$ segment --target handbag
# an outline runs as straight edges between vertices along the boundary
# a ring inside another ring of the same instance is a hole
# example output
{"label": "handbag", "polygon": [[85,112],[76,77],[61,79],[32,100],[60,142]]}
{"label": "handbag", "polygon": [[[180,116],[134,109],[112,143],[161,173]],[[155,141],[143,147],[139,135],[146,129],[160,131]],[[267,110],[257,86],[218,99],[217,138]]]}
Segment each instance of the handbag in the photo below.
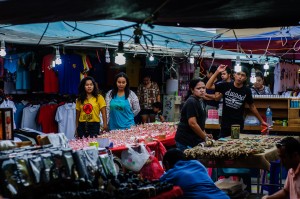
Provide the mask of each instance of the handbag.
{"label": "handbag", "polygon": [[[144,165],[147,161],[150,156],[150,155],[145,146],[145,145],[142,144],[137,147],[137,150],[134,150],[130,145],[126,145],[126,147],[129,149],[127,150],[122,151],[121,155],[121,159],[124,166],[126,168],[133,171],[138,172],[139,172]],[[138,150],[140,151],[137,151]]]}

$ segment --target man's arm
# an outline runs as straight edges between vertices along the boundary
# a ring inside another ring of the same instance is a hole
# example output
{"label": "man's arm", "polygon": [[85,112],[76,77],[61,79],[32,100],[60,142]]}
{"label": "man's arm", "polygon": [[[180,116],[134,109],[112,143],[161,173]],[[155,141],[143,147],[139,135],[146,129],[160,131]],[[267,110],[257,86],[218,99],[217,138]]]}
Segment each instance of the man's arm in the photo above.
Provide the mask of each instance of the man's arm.
{"label": "man's arm", "polygon": [[265,196],[261,199],[284,199],[288,198],[288,193],[283,189],[281,190],[280,190],[274,194],[270,196]]}
{"label": "man's arm", "polygon": [[257,109],[254,103],[250,104],[249,103],[249,108],[254,115],[258,118],[262,125],[267,126],[269,125],[263,120],[261,116],[257,110]]}
{"label": "man's arm", "polygon": [[227,65],[223,65],[221,64],[217,69],[213,75],[211,77],[206,84],[206,88],[209,89],[214,89],[214,82],[218,75],[226,69]]}

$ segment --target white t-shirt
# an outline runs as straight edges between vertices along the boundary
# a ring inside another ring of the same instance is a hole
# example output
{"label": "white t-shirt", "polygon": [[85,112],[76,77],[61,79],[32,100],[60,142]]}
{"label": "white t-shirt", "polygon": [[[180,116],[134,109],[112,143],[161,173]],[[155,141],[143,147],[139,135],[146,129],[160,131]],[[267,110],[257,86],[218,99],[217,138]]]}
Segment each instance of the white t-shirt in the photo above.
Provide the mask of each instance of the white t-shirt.
{"label": "white t-shirt", "polygon": [[58,107],[56,113],[55,119],[58,123],[58,132],[60,133],[64,133],[69,140],[74,138],[76,127],[76,107],[75,103],[67,103],[63,105]]}
{"label": "white t-shirt", "polygon": [[40,107],[40,105],[29,105],[29,106],[24,108],[23,111],[22,117],[21,128],[28,128],[36,130],[38,130],[40,129],[39,126],[36,122],[36,117]]}

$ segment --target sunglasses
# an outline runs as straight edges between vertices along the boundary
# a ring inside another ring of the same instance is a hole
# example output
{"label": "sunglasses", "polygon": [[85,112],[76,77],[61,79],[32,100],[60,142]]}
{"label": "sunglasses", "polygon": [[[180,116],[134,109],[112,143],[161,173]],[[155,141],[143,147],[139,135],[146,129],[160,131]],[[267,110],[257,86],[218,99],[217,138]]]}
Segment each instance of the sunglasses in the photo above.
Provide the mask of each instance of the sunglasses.
{"label": "sunglasses", "polygon": [[275,142],[277,143],[275,144],[277,148],[280,148],[285,146],[285,143],[281,143],[279,140],[279,142]]}

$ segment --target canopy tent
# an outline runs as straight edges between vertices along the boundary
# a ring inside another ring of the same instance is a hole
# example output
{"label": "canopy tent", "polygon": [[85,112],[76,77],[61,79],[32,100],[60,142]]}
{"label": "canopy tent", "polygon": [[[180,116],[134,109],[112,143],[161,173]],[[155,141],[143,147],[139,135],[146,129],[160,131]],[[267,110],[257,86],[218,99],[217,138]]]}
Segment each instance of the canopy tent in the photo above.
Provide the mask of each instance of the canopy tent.
{"label": "canopy tent", "polygon": [[205,42],[207,46],[213,46],[216,48],[235,52],[239,52],[243,51],[249,54],[261,54],[264,59],[268,56],[273,56],[282,59],[300,60],[300,26],[289,27],[279,28],[273,31],[252,35],[232,37],[225,36],[221,33],[218,38],[208,43],[204,40],[195,42],[199,44]]}
{"label": "canopy tent", "polygon": [[[242,58],[247,56],[244,54],[195,45],[194,41],[201,39],[202,40],[209,41],[216,37],[216,34],[190,28],[163,26],[156,25],[152,27],[145,25],[140,26],[136,23],[119,20],[100,20],[96,21],[76,22],[67,21],[48,23],[17,25],[0,25],[0,38],[9,43],[13,43],[33,45],[75,47],[105,48],[116,49],[120,40],[124,41],[125,52],[147,54],[151,53],[166,56],[191,56],[212,57],[226,59],[234,59],[239,54]],[[135,41],[135,37],[138,37],[140,44]]]}
{"label": "canopy tent", "polygon": [[287,0],[283,1],[277,0],[245,0],[241,1],[233,0],[217,0],[201,1],[187,0],[183,1],[179,0],[153,0],[149,1],[131,0],[111,0],[107,1],[101,0],[91,0],[87,1],[79,0],[42,0],[24,0],[20,1],[16,0],[2,0],[0,3],[0,23],[5,24],[19,24],[40,23],[60,21],[85,21],[105,19],[112,19],[125,20],[135,22],[140,22],[151,23],[159,25],[166,25],[188,27],[236,28],[263,27],[293,26],[298,25],[300,18],[300,13],[298,7],[298,1],[292,0]]}

